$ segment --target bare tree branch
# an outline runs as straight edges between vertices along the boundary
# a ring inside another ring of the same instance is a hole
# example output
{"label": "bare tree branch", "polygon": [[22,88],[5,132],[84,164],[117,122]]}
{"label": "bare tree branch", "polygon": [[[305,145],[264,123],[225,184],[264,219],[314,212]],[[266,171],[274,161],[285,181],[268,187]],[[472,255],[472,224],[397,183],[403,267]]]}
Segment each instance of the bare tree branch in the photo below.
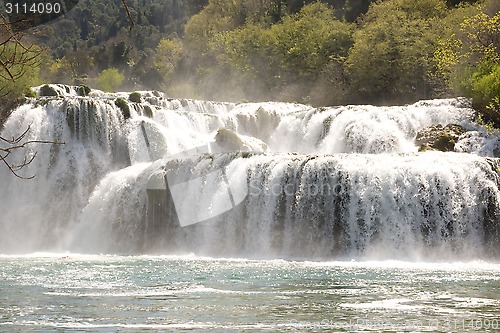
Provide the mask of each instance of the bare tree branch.
{"label": "bare tree branch", "polygon": [[[16,81],[22,78],[29,67],[37,66],[40,56],[44,50],[35,46],[34,44],[25,44],[22,40],[25,35],[21,32],[13,30],[14,25],[22,22],[10,22],[8,17],[0,13],[0,97],[5,97],[12,94],[12,88]],[[11,138],[5,138],[0,135],[0,165],[3,165],[15,176],[22,179],[31,179],[35,175],[27,177],[21,175],[19,171],[28,166],[32,163],[37,155],[37,152],[29,151],[29,146],[36,143],[45,144],[60,144],[62,143],[39,140],[26,140],[28,134],[30,130],[30,125],[26,130],[18,136]],[[14,157],[18,152],[22,152],[24,156],[21,162],[15,162]]]}
{"label": "bare tree branch", "polygon": [[128,19],[130,23],[130,31],[132,30],[135,24],[135,23],[132,18],[128,7],[125,1],[126,0],[121,0],[127,14]]}
{"label": "bare tree branch", "polygon": [[9,169],[10,172],[15,176],[22,179],[30,179],[34,178],[34,175],[27,177],[20,175],[19,171],[28,166],[32,163],[37,155],[37,152],[29,153],[25,152],[24,157],[22,162],[18,163],[11,162],[9,158],[14,152],[19,150],[28,148],[29,145],[34,144],[65,144],[64,142],[60,142],[40,140],[30,140],[22,141],[25,139],[31,128],[31,126],[27,126],[29,127],[21,134],[19,136],[8,139],[0,136],[0,141],[4,142],[5,146],[0,147],[0,162]]}
{"label": "bare tree branch", "polygon": [[27,68],[38,65],[39,57],[44,50],[33,44],[25,44],[22,40],[25,34],[13,30],[13,22],[10,22],[8,17],[3,14],[0,14],[0,79],[3,81],[0,87],[0,96],[7,96],[10,92],[8,88],[24,75]]}
{"label": "bare tree branch", "polygon": [[5,155],[0,155],[0,160],[10,171],[13,175],[19,178],[24,179],[33,179],[34,175],[29,177],[25,177],[18,174],[18,171],[29,165],[33,161],[36,156],[36,152],[28,159],[26,155],[22,163],[15,165],[11,164],[7,159],[7,158],[10,154],[10,152]]}

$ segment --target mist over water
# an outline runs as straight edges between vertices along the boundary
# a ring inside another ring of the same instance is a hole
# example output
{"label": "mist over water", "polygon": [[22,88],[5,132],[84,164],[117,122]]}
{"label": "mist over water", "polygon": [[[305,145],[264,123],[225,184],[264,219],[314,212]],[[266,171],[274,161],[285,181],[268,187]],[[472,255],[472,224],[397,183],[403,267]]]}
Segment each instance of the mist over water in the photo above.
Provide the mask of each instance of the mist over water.
{"label": "mist over water", "polygon": [[[163,95],[144,92],[142,103],[129,103],[131,116],[128,120],[114,103],[115,97],[128,97],[125,93],[106,94],[94,90],[89,97],[79,97],[71,88],[65,88],[60,97],[31,100],[14,111],[2,130],[2,137],[13,137],[30,127],[27,139],[65,142],[61,145],[30,144],[31,153],[38,152],[35,161],[21,172],[27,176],[36,175],[33,180],[16,179],[5,169],[0,169],[0,212],[0,253],[28,253],[36,251],[68,251],[80,253],[138,254],[145,253],[173,254],[194,253],[198,255],[255,258],[289,258],[319,260],[346,259],[385,259],[442,261],[498,258],[500,203],[498,161],[492,157],[497,141],[471,121],[472,111],[464,99],[422,101],[412,105],[393,107],[353,106],[314,108],[305,105],[273,102],[240,104],[168,99]],[[418,131],[430,125],[461,124],[469,130],[456,145],[456,150],[470,153],[417,152],[414,140]],[[207,145],[211,141],[211,151],[203,154],[182,154]],[[179,224],[185,215],[197,222],[184,227]],[[175,202],[167,201],[167,186]]]}

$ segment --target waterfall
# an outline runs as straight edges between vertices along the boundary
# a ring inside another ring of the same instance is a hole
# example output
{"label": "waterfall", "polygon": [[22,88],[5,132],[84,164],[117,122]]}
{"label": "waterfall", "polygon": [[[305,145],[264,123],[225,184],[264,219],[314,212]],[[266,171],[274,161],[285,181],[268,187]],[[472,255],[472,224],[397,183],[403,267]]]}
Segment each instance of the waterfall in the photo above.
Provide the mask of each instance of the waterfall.
{"label": "waterfall", "polygon": [[[158,92],[141,92],[141,103],[128,102],[130,117],[114,104],[117,98],[127,99],[128,93],[105,93],[94,90],[86,97],[78,96],[76,88],[57,85],[58,96],[30,99],[14,111],[2,128],[1,137],[12,138],[29,128],[26,140],[53,141],[61,144],[33,144],[12,156],[19,162],[36,152],[35,161],[19,172],[32,180],[15,178],[6,168],[0,169],[0,253],[21,253],[37,251],[69,251],[89,253],[194,253],[204,255],[268,258],[331,259],[374,259],[437,260],[453,258],[499,258],[500,220],[499,162],[493,156],[499,138],[472,122],[473,111],[465,99],[429,100],[402,107],[348,106],[320,108],[288,103],[228,103],[171,99]],[[434,124],[459,124],[468,130],[455,145],[455,152],[419,152],[414,140],[419,130]]]}
{"label": "waterfall", "polygon": [[0,198],[1,223],[0,250],[4,252],[16,251],[19,247],[26,252],[54,246],[77,219],[81,209],[102,177],[113,170],[129,164],[128,150],[126,144],[125,130],[121,126],[121,114],[114,112],[109,104],[101,100],[68,98],[37,101],[32,101],[18,108],[7,121],[2,132],[3,138],[14,138],[29,128],[26,140],[37,140],[57,142],[62,144],[31,144],[28,151],[14,154],[13,164],[21,164],[25,154],[29,155],[36,151],[36,157],[31,164],[21,171],[22,176],[28,177],[35,176],[34,180],[25,180],[16,178],[5,168],[0,168],[0,176],[2,187]]}

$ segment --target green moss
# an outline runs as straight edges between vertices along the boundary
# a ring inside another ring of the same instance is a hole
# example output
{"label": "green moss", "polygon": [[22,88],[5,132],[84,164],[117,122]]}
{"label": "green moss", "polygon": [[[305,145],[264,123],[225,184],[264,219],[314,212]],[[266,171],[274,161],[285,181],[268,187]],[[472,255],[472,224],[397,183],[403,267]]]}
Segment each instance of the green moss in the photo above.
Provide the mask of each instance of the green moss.
{"label": "green moss", "polygon": [[153,118],[153,112],[150,106],[149,105],[145,105],[143,110],[144,116],[145,116],[149,118]]}
{"label": "green moss", "polygon": [[453,151],[456,143],[456,141],[453,136],[447,133],[445,133],[436,140],[434,144],[435,148],[441,151]]}
{"label": "green moss", "polygon": [[136,103],[140,103],[141,101],[141,93],[137,92],[132,92],[129,96],[129,100],[132,102]]}
{"label": "green moss", "polygon": [[449,151],[454,151],[454,147],[458,140],[461,135],[466,132],[466,129],[459,125],[455,124],[451,124],[444,126],[437,124],[425,128],[418,132],[416,137],[415,142],[420,147],[419,151],[435,150],[444,152]]}
{"label": "green moss", "polygon": [[33,90],[29,89],[28,89],[25,94],[25,97],[32,98],[36,98],[37,96],[35,92]]}
{"label": "green moss", "polygon": [[427,144],[424,144],[420,146],[418,150],[420,152],[430,151],[434,151],[435,149],[431,147]]}
{"label": "green moss", "polygon": [[84,96],[82,97],[88,96],[91,91],[91,88],[88,86],[84,84],[82,84],[77,88],[77,92],[79,96]]}
{"label": "green moss", "polygon": [[39,91],[39,95],[42,97],[49,96],[58,96],[58,94],[56,90],[52,87],[46,84],[47,85],[42,86]]}
{"label": "green moss", "polygon": [[115,103],[115,105],[121,109],[122,114],[125,119],[129,119],[130,117],[130,109],[128,104],[126,100],[122,98],[117,98],[114,103]]}

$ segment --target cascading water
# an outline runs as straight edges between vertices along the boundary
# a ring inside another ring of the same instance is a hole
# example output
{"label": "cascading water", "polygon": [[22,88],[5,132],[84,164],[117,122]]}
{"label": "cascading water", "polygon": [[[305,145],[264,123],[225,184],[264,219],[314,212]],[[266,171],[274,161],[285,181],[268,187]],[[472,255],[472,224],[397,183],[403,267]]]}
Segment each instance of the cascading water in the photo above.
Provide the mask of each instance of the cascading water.
{"label": "cascading water", "polygon": [[[113,101],[118,97],[126,98],[127,94],[110,94],[94,91],[87,97],[78,97],[75,89],[58,86],[60,97],[31,100],[13,112],[1,132],[2,137],[13,137],[29,127],[28,139],[65,142],[61,145],[33,144],[30,149],[38,153],[34,162],[22,171],[25,176],[36,175],[33,180],[19,180],[4,169],[0,169],[1,190],[0,195],[0,253],[63,250],[90,253],[192,253],[221,256],[308,258],[393,258],[398,259],[497,258],[500,254],[500,200],[498,162],[493,156],[498,140],[470,121],[472,112],[465,99],[424,101],[404,107],[351,106],[323,108],[283,103],[254,103],[236,104],[167,99],[163,94],[144,92],[142,103],[129,103],[131,119],[127,119]],[[455,145],[456,152],[419,152],[414,142],[418,131],[430,125],[462,124],[468,130]]]}

